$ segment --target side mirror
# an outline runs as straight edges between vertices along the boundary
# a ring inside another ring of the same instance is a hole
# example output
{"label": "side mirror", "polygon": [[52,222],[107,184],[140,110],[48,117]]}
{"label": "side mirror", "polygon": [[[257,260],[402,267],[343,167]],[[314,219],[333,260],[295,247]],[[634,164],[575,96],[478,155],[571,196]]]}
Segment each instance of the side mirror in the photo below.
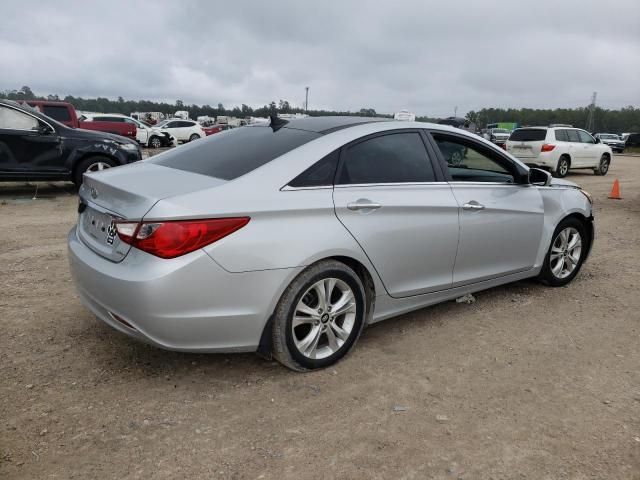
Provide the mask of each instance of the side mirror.
{"label": "side mirror", "polygon": [[601,142],[600,138],[596,137],[595,139],[595,143],[597,144],[601,143]]}
{"label": "side mirror", "polygon": [[529,171],[529,183],[534,185],[547,186],[551,183],[552,179],[552,175],[548,172],[544,170],[536,168],[531,168]]}
{"label": "side mirror", "polygon": [[54,133],[54,130],[46,124],[42,123],[40,123],[37,129],[38,133],[42,135],[46,135]]}

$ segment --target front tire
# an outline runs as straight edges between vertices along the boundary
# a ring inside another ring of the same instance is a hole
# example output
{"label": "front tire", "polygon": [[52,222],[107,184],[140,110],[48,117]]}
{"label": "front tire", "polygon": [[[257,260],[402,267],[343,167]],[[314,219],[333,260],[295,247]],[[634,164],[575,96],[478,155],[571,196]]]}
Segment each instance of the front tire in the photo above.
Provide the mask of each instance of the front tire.
{"label": "front tire", "polygon": [[572,281],[579,271],[586,255],[588,251],[588,244],[589,240],[586,234],[586,230],[584,224],[576,218],[569,218],[562,221],[556,228],[539,277],[542,282],[550,286],[557,287],[565,285]]}
{"label": "front tire", "polygon": [[610,163],[610,159],[608,155],[602,155],[598,166],[594,170],[594,174],[598,176],[602,176],[606,175],[609,169]]}
{"label": "front tire", "polygon": [[162,140],[159,137],[155,136],[151,138],[148,143],[149,147],[154,148],[161,148],[163,144]]}
{"label": "front tire", "polygon": [[556,167],[555,171],[553,172],[553,176],[560,178],[564,178],[567,174],[569,170],[570,166],[570,162],[569,158],[565,156],[561,156]]}
{"label": "front tire", "polygon": [[272,337],[274,357],[285,366],[296,371],[304,371],[328,367],[341,359],[353,348],[363,328],[366,308],[366,300],[365,290],[361,280],[353,270],[343,263],[333,260],[325,260],[312,265],[295,278],[283,294],[274,313]]}
{"label": "front tire", "polygon": [[117,163],[111,158],[103,156],[92,156],[81,161],[76,167],[74,171],[73,180],[74,184],[79,188],[82,184],[84,172],[85,173],[100,171],[117,166]]}

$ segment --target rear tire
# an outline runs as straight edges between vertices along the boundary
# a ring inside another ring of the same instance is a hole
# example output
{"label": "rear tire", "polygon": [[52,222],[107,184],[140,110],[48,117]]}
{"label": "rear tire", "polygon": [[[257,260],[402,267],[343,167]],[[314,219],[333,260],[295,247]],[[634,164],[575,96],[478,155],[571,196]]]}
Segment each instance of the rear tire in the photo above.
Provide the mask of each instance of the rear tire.
{"label": "rear tire", "polygon": [[200,136],[196,134],[192,134],[189,138],[189,142],[191,142],[197,140],[201,138]]}
{"label": "rear tire", "polygon": [[84,173],[99,171],[117,166],[117,163],[111,158],[103,156],[92,156],[82,160],[75,168],[72,180],[78,189],[82,184]]}
{"label": "rear tire", "polygon": [[567,174],[569,170],[570,166],[570,159],[564,155],[559,158],[555,171],[551,174],[557,178],[564,178]]}
{"label": "rear tire", "polygon": [[601,157],[599,165],[594,170],[594,174],[598,176],[602,176],[606,175],[609,169],[610,163],[610,159],[608,155],[605,154]]}
{"label": "rear tire", "polygon": [[572,281],[578,273],[586,256],[589,249],[589,241],[584,224],[576,218],[571,217],[560,222],[553,233],[552,240],[541,271],[538,278],[543,283],[553,287],[557,287],[565,285]]}
{"label": "rear tire", "polygon": [[273,356],[281,363],[292,370],[303,371],[329,367],[341,359],[353,348],[363,328],[366,308],[366,298],[364,286],[355,272],[345,264],[334,260],[323,260],[309,267],[294,279],[284,292],[274,312],[272,336]]}

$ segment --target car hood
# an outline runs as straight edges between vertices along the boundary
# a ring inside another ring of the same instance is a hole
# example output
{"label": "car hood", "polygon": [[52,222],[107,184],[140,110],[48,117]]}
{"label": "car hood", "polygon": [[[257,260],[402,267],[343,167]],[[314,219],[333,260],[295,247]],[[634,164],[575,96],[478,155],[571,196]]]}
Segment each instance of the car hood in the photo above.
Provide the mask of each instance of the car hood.
{"label": "car hood", "polygon": [[68,138],[80,139],[90,141],[111,141],[121,143],[128,143],[138,145],[135,141],[122,136],[104,132],[81,129],[80,128],[74,129],[65,129],[64,136]]}

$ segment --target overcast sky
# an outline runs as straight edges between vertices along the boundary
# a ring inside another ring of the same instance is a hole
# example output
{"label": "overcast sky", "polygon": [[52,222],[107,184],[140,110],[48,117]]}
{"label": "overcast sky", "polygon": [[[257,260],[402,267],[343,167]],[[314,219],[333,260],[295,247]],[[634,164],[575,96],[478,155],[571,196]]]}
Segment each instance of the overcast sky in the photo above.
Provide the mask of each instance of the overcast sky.
{"label": "overcast sky", "polygon": [[456,105],[460,114],[486,107],[571,107],[588,105],[592,91],[598,91],[598,105],[611,108],[640,104],[640,0],[512,1],[505,2],[452,0],[316,1],[147,1],[72,2],[56,1],[31,2],[3,0],[0,19],[0,90],[30,86],[36,93],[135,99],[182,100],[186,103],[260,106],[283,98],[300,107],[304,100],[304,86],[310,86],[309,107],[357,110],[367,106],[381,113],[404,109],[433,117],[452,116]]}

